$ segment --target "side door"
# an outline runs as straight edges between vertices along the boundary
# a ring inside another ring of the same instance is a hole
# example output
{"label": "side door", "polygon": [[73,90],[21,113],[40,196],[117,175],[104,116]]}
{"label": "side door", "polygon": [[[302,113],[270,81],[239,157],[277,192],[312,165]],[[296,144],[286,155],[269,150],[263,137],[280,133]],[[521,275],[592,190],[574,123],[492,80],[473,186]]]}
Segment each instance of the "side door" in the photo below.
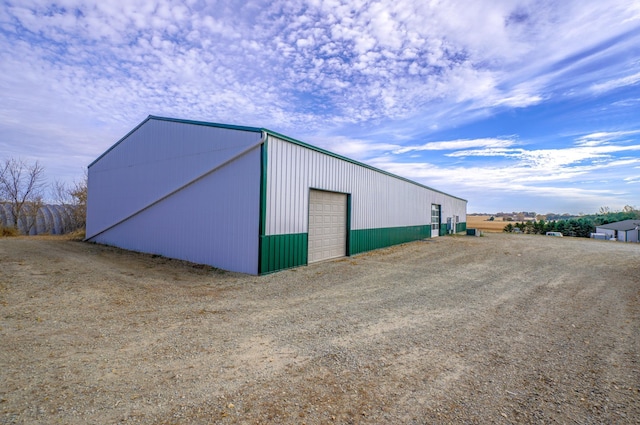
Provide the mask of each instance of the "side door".
{"label": "side door", "polygon": [[431,237],[438,237],[439,233],[441,218],[441,206],[437,204],[431,204]]}

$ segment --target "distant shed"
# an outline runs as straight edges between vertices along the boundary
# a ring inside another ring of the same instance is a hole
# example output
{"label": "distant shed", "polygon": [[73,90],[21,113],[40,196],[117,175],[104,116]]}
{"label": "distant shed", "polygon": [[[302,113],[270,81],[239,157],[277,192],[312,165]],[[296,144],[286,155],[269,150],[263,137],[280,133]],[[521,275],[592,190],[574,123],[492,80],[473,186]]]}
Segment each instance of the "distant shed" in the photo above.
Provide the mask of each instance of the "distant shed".
{"label": "distant shed", "polygon": [[596,227],[596,233],[607,235],[606,239],[615,239],[624,242],[640,242],[640,220],[625,220],[617,222],[601,225]]}
{"label": "distant shed", "polygon": [[[63,234],[74,230],[78,227],[74,224],[73,212],[71,207],[63,205],[58,205],[44,204],[34,211],[31,205],[25,205],[22,210],[17,222],[17,227],[20,233],[25,235],[52,234]],[[12,209],[10,204],[6,202],[0,202],[0,226],[12,227],[14,222]]]}
{"label": "distant shed", "polygon": [[411,241],[466,230],[466,200],[462,199],[265,129],[150,116],[92,163],[88,171],[87,240],[108,245],[211,265],[223,269],[252,274],[262,274]]}

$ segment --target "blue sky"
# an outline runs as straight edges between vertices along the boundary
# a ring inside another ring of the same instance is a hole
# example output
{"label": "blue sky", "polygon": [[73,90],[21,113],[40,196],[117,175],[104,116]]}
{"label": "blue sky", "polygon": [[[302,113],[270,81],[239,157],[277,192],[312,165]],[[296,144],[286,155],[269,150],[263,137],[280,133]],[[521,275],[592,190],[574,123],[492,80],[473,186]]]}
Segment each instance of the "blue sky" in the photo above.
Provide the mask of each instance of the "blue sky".
{"label": "blue sky", "polygon": [[17,157],[43,163],[49,181],[80,179],[86,166],[149,114],[196,120],[264,127],[333,151],[469,200],[468,212],[519,211],[593,213],[603,206],[621,210],[625,205],[640,207],[640,0],[520,1],[516,0],[432,1],[399,0],[363,1],[320,0],[302,1],[162,1],[2,0],[0,16],[0,158]]}

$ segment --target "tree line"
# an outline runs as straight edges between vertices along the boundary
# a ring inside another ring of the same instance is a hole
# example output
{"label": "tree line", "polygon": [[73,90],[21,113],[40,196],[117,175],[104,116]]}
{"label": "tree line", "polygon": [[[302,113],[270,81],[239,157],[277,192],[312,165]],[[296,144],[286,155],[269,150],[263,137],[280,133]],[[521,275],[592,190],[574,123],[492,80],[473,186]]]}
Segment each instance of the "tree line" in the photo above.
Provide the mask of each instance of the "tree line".
{"label": "tree line", "polygon": [[31,163],[20,159],[10,158],[0,161],[0,214],[0,235],[6,236],[22,234],[29,234],[39,221],[44,219],[45,201],[45,192],[49,189],[49,193],[53,194],[53,202],[61,208],[63,225],[62,230],[66,233],[84,230],[86,222],[87,180],[86,172],[83,180],[68,184],[56,180],[50,187],[45,180],[44,167],[37,161]]}
{"label": "tree line", "polygon": [[607,207],[602,207],[597,214],[586,215],[576,218],[546,221],[542,219],[537,221],[535,220],[518,223],[508,223],[502,231],[510,233],[518,230],[523,233],[532,234],[544,234],[547,232],[561,232],[564,236],[589,237],[594,232],[597,226],[630,219],[640,219],[640,211],[630,206],[625,206],[622,211],[613,212]]}

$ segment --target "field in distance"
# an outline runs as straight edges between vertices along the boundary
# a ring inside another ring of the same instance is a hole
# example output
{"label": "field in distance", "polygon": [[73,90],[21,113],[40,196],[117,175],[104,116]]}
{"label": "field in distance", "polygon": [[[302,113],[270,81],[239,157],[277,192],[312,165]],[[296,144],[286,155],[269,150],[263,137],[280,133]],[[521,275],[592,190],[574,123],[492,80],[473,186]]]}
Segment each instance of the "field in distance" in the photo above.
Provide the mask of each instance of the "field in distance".
{"label": "field in distance", "polygon": [[491,215],[481,216],[475,216],[467,215],[467,228],[473,228],[478,229],[485,232],[502,232],[504,228],[509,222],[503,221],[501,217],[497,217],[494,221],[489,221]]}

